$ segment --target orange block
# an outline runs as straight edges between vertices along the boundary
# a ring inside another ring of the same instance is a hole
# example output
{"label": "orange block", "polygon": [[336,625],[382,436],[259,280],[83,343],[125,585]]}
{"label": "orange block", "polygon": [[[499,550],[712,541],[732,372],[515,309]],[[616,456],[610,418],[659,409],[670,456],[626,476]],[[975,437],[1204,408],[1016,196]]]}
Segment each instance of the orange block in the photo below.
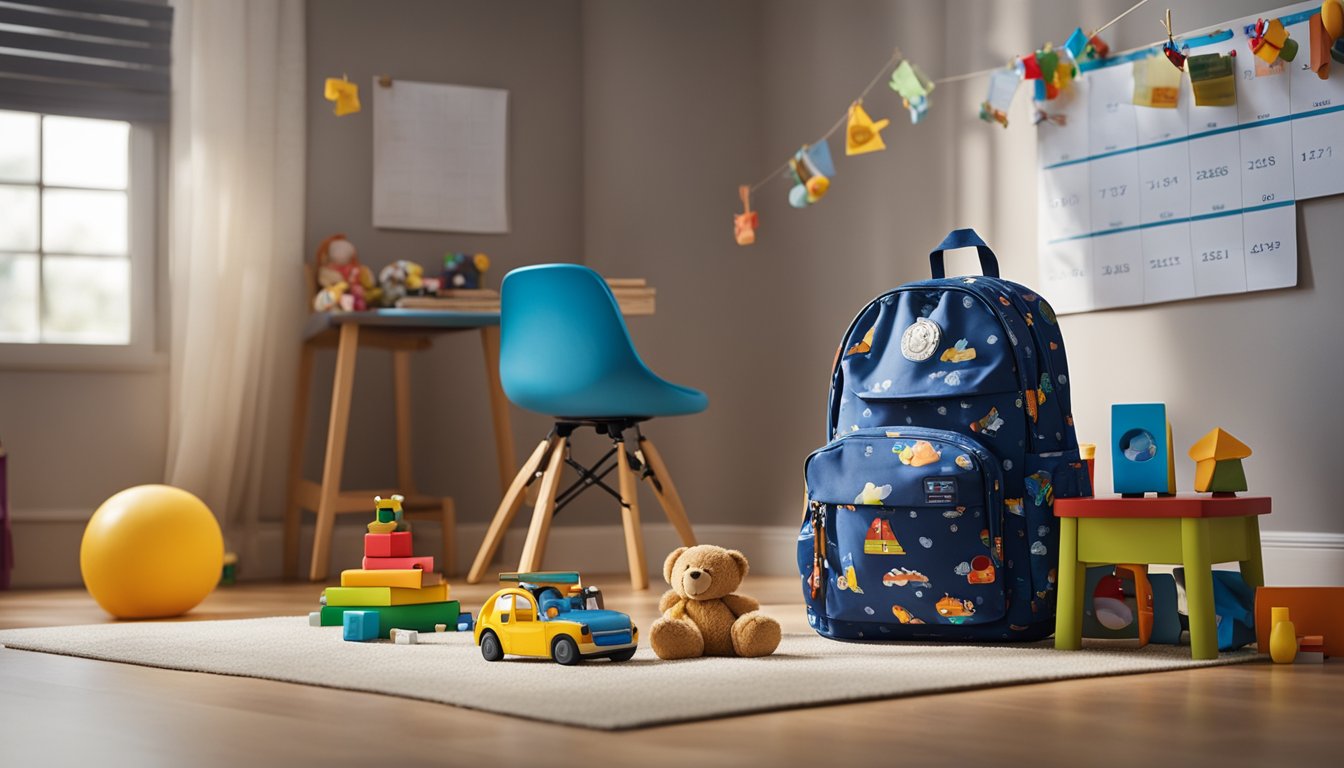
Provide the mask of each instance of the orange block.
{"label": "orange block", "polygon": [[1261,587],[1256,589],[1255,614],[1257,643],[1261,653],[1269,653],[1270,607],[1287,607],[1297,635],[1323,635],[1324,652],[1329,656],[1344,656],[1344,587]]}

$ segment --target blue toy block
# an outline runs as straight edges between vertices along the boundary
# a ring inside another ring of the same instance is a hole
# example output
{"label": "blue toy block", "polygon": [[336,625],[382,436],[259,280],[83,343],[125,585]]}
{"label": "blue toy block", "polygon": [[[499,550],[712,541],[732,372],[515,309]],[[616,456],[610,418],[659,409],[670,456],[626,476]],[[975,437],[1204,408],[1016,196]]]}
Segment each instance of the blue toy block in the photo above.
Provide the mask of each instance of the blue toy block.
{"label": "blue toy block", "polygon": [[468,612],[459,614],[459,619],[457,625],[457,630],[465,632],[474,630],[474,618],[472,614]]}
{"label": "blue toy block", "polygon": [[346,610],[343,615],[343,639],[347,641],[370,641],[378,638],[380,633],[380,624],[378,611],[356,611]]}
{"label": "blue toy block", "polygon": [[1111,447],[1114,491],[1119,494],[1174,493],[1174,458],[1171,452],[1171,437],[1164,403],[1150,404],[1112,404]]}

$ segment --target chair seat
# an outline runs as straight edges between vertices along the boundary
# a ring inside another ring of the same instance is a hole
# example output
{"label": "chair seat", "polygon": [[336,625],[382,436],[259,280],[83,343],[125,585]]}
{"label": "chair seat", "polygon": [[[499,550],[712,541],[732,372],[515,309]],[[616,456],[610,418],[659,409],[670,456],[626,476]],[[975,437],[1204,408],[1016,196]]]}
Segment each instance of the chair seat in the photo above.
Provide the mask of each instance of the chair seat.
{"label": "chair seat", "polygon": [[645,375],[635,371],[625,371],[623,375],[605,378],[578,392],[534,391],[511,389],[508,393],[509,399],[522,408],[549,416],[578,419],[601,418],[645,418],[694,414],[704,411],[708,405],[708,397],[699,390],[666,381],[650,372]]}

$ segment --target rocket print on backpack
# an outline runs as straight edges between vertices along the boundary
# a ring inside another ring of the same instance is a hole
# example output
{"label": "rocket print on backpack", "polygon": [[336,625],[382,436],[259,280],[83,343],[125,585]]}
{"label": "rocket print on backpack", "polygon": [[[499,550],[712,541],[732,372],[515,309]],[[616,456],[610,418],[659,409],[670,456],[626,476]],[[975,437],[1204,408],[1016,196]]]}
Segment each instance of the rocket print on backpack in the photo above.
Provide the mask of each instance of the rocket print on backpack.
{"label": "rocket print on backpack", "polygon": [[[972,229],[953,231],[930,255],[933,280],[903,285],[876,298],[858,314],[843,338],[833,375],[828,406],[827,443],[809,456],[805,468],[808,503],[798,540],[798,562],[809,622],[821,635],[838,639],[1026,641],[1047,637],[1054,629],[1058,532],[1052,509],[1054,499],[1090,495],[1091,487],[1079,454],[1070,408],[1069,383],[1063,340],[1050,304],[1028,288],[999,278],[996,256]],[[984,275],[944,278],[943,251],[974,246]]]}

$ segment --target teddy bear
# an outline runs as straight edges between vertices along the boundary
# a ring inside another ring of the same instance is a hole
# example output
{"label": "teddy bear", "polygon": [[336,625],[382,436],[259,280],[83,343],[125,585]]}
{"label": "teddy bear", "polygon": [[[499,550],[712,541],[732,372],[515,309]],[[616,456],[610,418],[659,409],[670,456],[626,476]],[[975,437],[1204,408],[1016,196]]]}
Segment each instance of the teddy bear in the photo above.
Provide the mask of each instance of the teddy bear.
{"label": "teddy bear", "polygon": [[759,603],[751,597],[733,593],[749,570],[748,560],[741,552],[710,545],[700,545],[692,547],[681,547],[670,553],[664,564],[663,575],[672,588],[661,597],[659,607],[663,615],[650,628],[650,645],[661,659],[679,659],[706,656],[730,656],[759,657],[773,653],[781,640],[781,628],[777,621],[759,612]]}

